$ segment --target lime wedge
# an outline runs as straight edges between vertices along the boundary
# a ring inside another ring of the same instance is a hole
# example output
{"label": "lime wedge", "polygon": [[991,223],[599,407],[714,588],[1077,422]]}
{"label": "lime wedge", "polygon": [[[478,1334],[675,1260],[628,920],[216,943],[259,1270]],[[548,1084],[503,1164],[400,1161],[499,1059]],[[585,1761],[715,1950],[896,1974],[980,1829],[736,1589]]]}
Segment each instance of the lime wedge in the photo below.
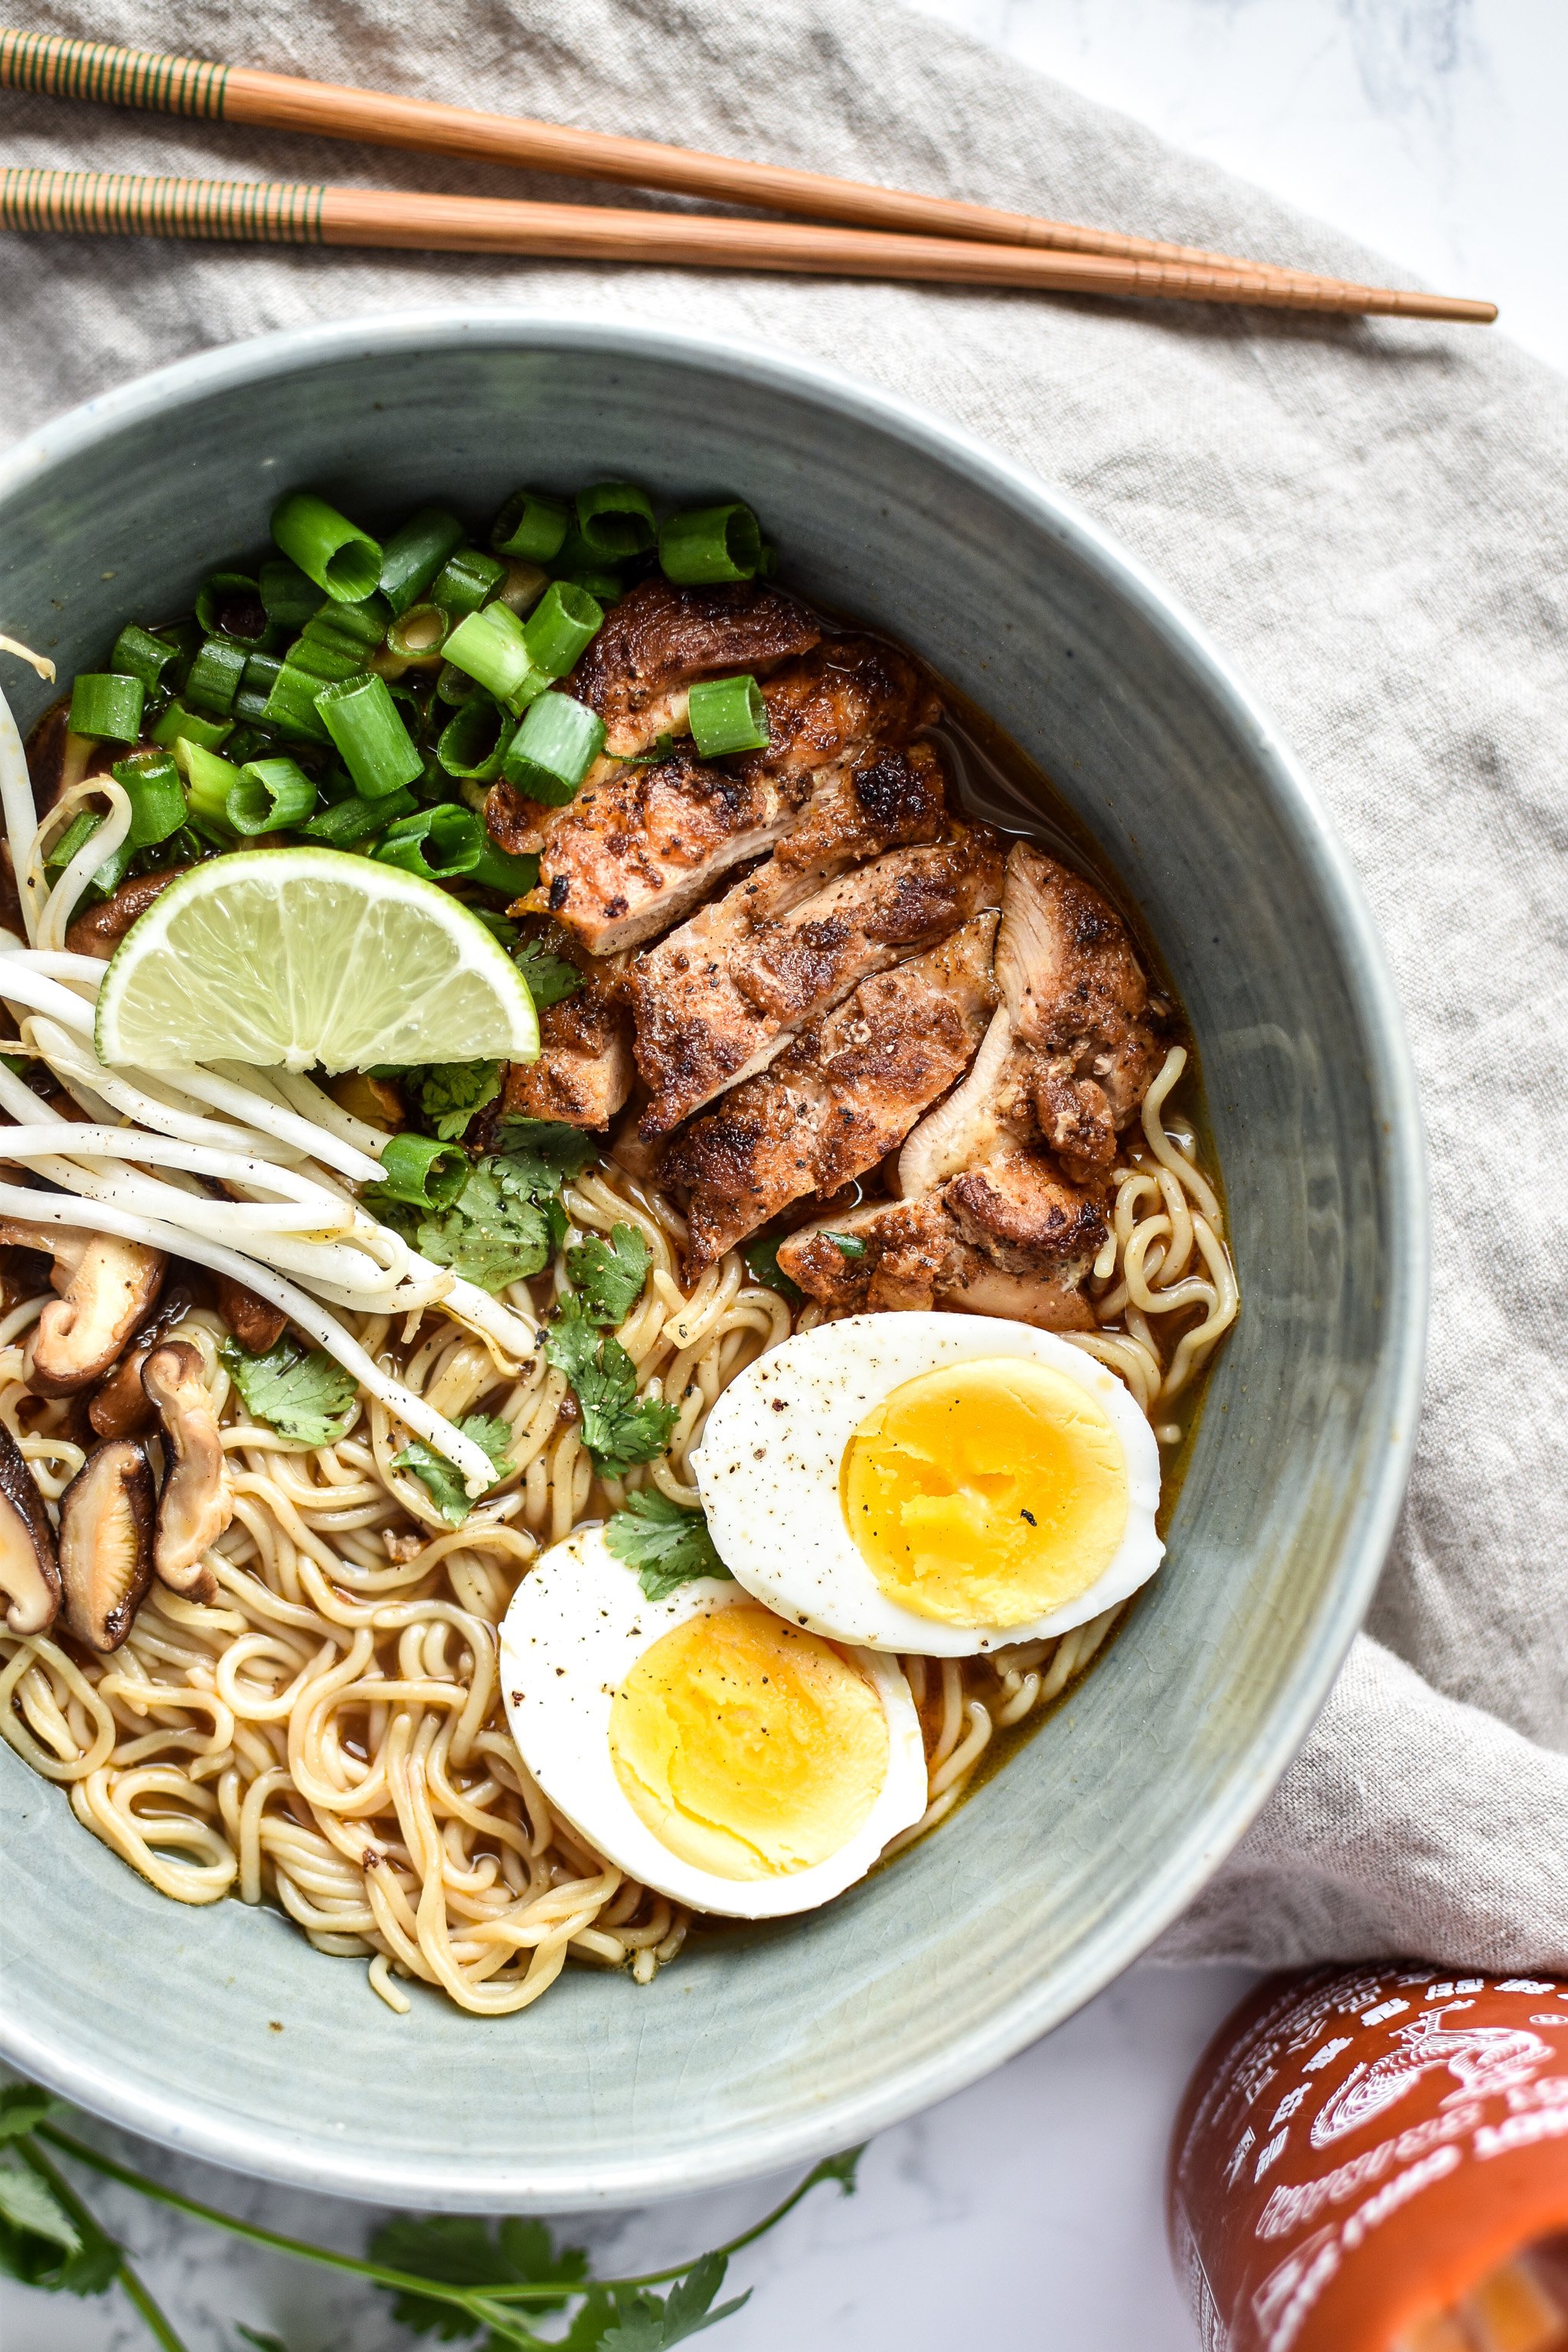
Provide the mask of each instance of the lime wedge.
{"label": "lime wedge", "polygon": [[376,1066],[538,1057],[538,1023],[527,985],[499,942],[464,905],[433,884],[393,866],[331,849],[302,846],[235,853],[196,866],[172,883],[130,929],[109,965],[98,999],[95,1043],[104,1064],[172,1068],[221,1061],[300,1071],[320,1065],[330,1074]]}

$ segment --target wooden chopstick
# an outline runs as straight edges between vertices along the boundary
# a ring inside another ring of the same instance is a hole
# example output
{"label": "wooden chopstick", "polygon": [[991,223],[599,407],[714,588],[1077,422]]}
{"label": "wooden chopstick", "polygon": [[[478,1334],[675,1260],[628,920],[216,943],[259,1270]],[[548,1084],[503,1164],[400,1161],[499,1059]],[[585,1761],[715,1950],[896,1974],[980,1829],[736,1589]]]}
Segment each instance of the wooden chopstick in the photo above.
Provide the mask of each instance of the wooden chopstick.
{"label": "wooden chopstick", "polygon": [[299,245],[364,246],[913,280],[1303,309],[1339,315],[1374,314],[1458,320],[1489,319],[1492,307],[1449,298],[1257,271],[1245,265],[1181,265],[795,223],[739,220],[711,215],[470,198],[415,192],[9,168],[0,172],[0,228],[130,234]]}
{"label": "wooden chopstick", "polygon": [[[1289,306],[1490,321],[1495,305],[1412,296],[1375,307],[1360,299],[1368,290],[1342,281],[1183,246],[648,142],[265,72],[19,31],[0,31],[0,86],[272,129],[353,140],[605,180],[830,221],[868,230],[1245,275],[1251,287],[1274,278],[1292,289]],[[1188,295],[1184,287],[1107,284],[1084,290]],[[1313,284],[1358,299],[1302,303],[1302,290]],[[1259,301],[1258,292],[1226,297],[1210,288],[1196,299]],[[734,266],[810,268],[781,261]],[[849,274],[933,274],[862,269]],[[1420,307],[1431,299],[1449,302],[1439,310]],[[1057,284],[1009,278],[987,282]]]}

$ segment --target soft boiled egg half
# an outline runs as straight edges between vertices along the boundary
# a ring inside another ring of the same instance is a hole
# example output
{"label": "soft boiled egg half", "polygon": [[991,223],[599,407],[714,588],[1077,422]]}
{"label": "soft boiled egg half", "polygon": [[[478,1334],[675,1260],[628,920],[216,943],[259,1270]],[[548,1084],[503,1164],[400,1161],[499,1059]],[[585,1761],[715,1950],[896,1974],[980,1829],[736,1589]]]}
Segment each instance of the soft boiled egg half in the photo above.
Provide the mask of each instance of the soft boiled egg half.
{"label": "soft boiled egg half", "polygon": [[889,1657],[842,1646],[767,1610],[740,1584],[701,1578],[655,1601],[646,1599],[637,1572],[610,1553],[602,1528],[586,1528],[552,1548],[521,1581],[500,1630],[500,1666],[510,1726],[522,1759],[553,1805],[601,1854],[647,1887],[710,1913],[748,1918],[779,1917],[824,1904],[866,1874],[892,1836],[919,1821],[927,1804],[927,1771],[919,1719],[904,1674]]}
{"label": "soft boiled egg half", "polygon": [[1069,1630],[1113,1606],[1155,1573],[1164,1551],[1155,1528],[1160,1472],[1156,1438],[1124,1384],[1103,1364],[1061,1338],[1021,1323],[972,1315],[900,1311],[850,1317],[795,1335],[740,1373],[714,1402],[691,1465],[718,1553],[743,1589],[805,1631],[872,1650],[958,1657]]}

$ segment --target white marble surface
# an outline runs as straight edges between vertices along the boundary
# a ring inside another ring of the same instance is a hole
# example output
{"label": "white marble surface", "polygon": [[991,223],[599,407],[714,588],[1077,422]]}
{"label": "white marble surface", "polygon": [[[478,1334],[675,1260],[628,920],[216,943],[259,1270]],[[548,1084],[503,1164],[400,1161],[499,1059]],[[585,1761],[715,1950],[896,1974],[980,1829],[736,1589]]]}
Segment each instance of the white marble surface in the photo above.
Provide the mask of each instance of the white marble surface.
{"label": "white marble surface", "polygon": [[[1146,1969],[1131,1973],[1059,2031],[973,2088],[883,2136],[869,2150],[853,2199],[825,2187],[734,2265],[725,2294],[752,2287],[752,2304],[709,2339],[719,2352],[947,2352],[982,2341],[1068,2352],[1194,2352],[1195,2342],[1166,2259],[1161,2201],[1163,2154],[1173,2110],[1203,2043],[1253,1979],[1241,1969]],[[89,2191],[195,2352],[243,2352],[233,2322],[278,2332],[291,2352],[391,2352],[415,2341],[391,2324],[383,2297],[285,2258],[266,2255],[97,2183]],[[583,2227],[601,2273],[626,2274],[681,2258],[744,2229],[788,2184],[771,2181]],[[358,2252],[372,2218],[365,2209],[270,2190],[121,2141],[130,2161],[153,2168],[186,2193],[279,2230]],[[8,2287],[0,2292],[0,2341],[5,2352],[146,2352],[146,2331],[117,2294],[79,2305]]]}
{"label": "white marble surface", "polygon": [[[1563,0],[912,0],[922,11],[999,45],[1016,58],[1143,121],[1165,137],[1261,185],[1397,258],[1439,290],[1496,299],[1503,331],[1540,356],[1568,369],[1568,278],[1561,244],[1568,163],[1562,112],[1568,82],[1568,8]],[[1136,231],[1139,222],[1102,223]]]}
{"label": "white marble surface", "polygon": [[[921,5],[1380,246],[1447,290],[1489,294],[1503,305],[1507,330],[1542,356],[1568,366],[1568,273],[1562,268],[1560,219],[1568,154],[1558,120],[1568,71],[1568,8],[1563,0],[921,0]],[[1053,2352],[1190,2352],[1194,2340],[1165,2260],[1159,2201],[1163,2153],[1176,2097],[1205,2040],[1247,1980],[1235,1970],[1135,1971],[1048,2041],[943,2106],[883,2137],[866,2160],[862,2193],[847,2203],[824,2191],[737,2267],[735,2283],[756,2287],[750,2307],[711,2340],[730,2352],[940,2351],[977,2340],[1051,2346]],[[232,2321],[279,2329],[292,2352],[390,2352],[403,2338],[378,2299],[161,2214],[116,2191],[99,2200],[177,2316],[193,2352],[237,2352]],[[591,2227],[600,2267],[642,2267],[721,2240],[769,2201],[758,2189]],[[69,2305],[0,2288],[3,2352],[139,2352],[147,2336],[117,2298]],[[182,2187],[279,2227],[357,2247],[367,2216],[178,2167]]]}

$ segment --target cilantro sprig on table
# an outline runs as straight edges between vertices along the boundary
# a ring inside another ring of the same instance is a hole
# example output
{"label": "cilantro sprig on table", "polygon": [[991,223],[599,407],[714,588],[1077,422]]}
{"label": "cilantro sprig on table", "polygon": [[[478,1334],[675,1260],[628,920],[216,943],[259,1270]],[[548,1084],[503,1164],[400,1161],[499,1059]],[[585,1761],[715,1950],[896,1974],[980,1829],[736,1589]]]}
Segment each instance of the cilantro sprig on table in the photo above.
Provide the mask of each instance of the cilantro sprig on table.
{"label": "cilantro sprig on table", "polygon": [[[0,2088],[0,2273],[45,2293],[98,2296],[119,2285],[163,2352],[190,2352],[184,2339],[142,2280],[120,2243],[104,2230],[59,2167],[59,2158],[251,2243],[363,2280],[393,2298],[392,2317],[417,2336],[495,2352],[665,2352],[741,2309],[750,2292],[717,2304],[731,2257],[776,2226],[816,2186],[833,2180],[845,2195],[854,2191],[860,2148],[825,2159],[754,2226],[694,2261],[630,2278],[595,2280],[583,2249],[557,2246],[546,2223],[510,2216],[497,2224],[450,2215],[394,2217],[374,2231],[363,2259],[271,2231],[173,2190],[62,2128],[71,2117],[50,2095],[23,2082]],[[278,2336],[237,2324],[237,2336],[261,2352],[287,2352]],[[542,2336],[531,2322],[574,2305],[565,2336]]]}
{"label": "cilantro sprig on table", "polygon": [[281,1437],[313,1446],[330,1444],[344,1434],[353,1417],[357,1390],[353,1376],[322,1350],[309,1349],[286,1331],[268,1351],[253,1354],[231,1338],[223,1341],[219,1356],[251,1417],[271,1427]]}
{"label": "cilantro sprig on table", "polygon": [[653,1488],[630,1495],[624,1509],[613,1514],[605,1526],[605,1542],[613,1556],[638,1570],[642,1591],[649,1601],[660,1601],[688,1582],[703,1578],[734,1580],[714,1547],[703,1510],[684,1507]]}

